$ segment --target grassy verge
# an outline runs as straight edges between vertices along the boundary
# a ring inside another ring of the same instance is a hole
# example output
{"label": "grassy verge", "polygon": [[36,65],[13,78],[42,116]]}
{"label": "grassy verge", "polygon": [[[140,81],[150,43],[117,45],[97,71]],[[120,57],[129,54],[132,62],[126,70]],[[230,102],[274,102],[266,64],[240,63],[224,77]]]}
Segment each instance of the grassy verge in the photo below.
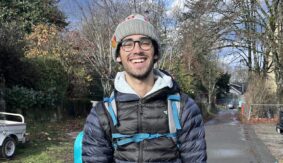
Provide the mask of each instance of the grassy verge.
{"label": "grassy verge", "polygon": [[10,160],[0,159],[0,162],[19,163],[60,163],[73,162],[73,140],[74,142],[73,136],[75,136],[75,132],[82,130],[85,119],[73,119],[71,120],[66,120],[59,122],[45,122],[43,123],[27,122],[27,130],[29,141],[24,144],[19,144],[17,147],[15,156]]}

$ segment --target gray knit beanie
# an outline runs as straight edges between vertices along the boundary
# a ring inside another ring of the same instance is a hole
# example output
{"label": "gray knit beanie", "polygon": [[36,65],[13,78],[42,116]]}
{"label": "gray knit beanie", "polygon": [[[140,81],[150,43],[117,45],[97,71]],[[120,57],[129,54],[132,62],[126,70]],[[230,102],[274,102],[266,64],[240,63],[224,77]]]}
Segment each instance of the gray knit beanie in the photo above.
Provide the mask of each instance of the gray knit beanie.
{"label": "gray knit beanie", "polygon": [[[148,36],[156,42],[158,46],[159,49],[160,47],[159,42],[159,38],[156,30],[152,24],[143,16],[139,14],[133,14],[129,16],[126,19],[118,25],[111,40],[111,48],[112,56],[115,62],[117,62],[116,59],[118,54],[118,50],[117,47],[123,38],[124,38],[130,35],[137,34]],[[159,59],[161,57],[160,54],[157,54]]]}

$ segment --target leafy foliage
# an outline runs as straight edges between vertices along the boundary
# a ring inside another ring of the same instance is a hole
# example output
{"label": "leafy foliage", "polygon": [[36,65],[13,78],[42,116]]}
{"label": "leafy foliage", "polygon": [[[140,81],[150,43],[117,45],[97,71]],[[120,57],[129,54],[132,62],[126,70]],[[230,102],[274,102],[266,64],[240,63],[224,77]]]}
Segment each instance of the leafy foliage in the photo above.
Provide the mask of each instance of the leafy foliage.
{"label": "leafy foliage", "polygon": [[25,42],[21,39],[23,35],[23,33],[19,30],[18,26],[19,25],[15,23],[7,24],[8,23],[1,24],[0,22],[0,74],[1,74],[5,77],[6,85],[7,87],[11,87],[15,85],[20,85],[28,87],[33,87],[33,83],[36,78],[36,74],[35,76],[32,66],[24,59],[24,50]]}
{"label": "leafy foliage", "polygon": [[221,98],[225,97],[230,90],[230,86],[229,86],[231,75],[227,73],[223,73],[225,74],[221,74],[221,75],[218,79],[216,85],[216,89],[217,87],[216,92],[217,92],[216,96],[217,98]]}
{"label": "leafy foliage", "polygon": [[30,59],[36,58],[38,57],[51,59],[61,63],[66,74],[68,82],[68,89],[66,95],[70,98],[78,98],[85,97],[89,94],[88,87],[92,81],[90,73],[85,66],[86,65],[85,60],[79,57],[80,51],[82,47],[83,42],[78,41],[79,36],[77,32],[66,32],[62,34],[56,26],[43,24],[38,24],[37,26],[33,26],[33,29],[31,33],[25,37],[26,41],[30,44],[26,47],[25,56]]}
{"label": "leafy foliage", "polygon": [[19,24],[19,28],[27,33],[30,33],[32,29],[32,26],[38,24],[38,23],[53,24],[62,28],[66,26],[67,24],[65,21],[65,17],[62,12],[58,9],[56,5],[57,1],[55,0],[46,0],[42,1],[34,0],[1,0],[0,3],[0,23],[7,22],[16,22]]}
{"label": "leafy foliage", "polygon": [[48,117],[47,111],[56,108],[61,105],[66,93],[68,86],[67,66],[62,61],[63,56],[69,52],[66,47],[61,44],[59,35],[62,28],[66,26],[65,17],[57,7],[57,0],[46,0],[42,1],[30,0],[14,0],[8,1],[0,0],[0,75],[4,76],[7,89],[6,99],[7,101],[7,109],[11,111],[21,110],[25,112],[30,110],[34,116],[41,117],[37,115],[43,115],[41,109],[45,109],[44,115]]}
{"label": "leafy foliage", "polygon": [[63,98],[66,92],[68,86],[67,75],[62,65],[58,60],[42,57],[37,57],[29,60],[31,61],[31,62],[34,66],[37,72],[38,76],[38,80],[35,84],[35,88],[36,90],[40,90],[44,92],[48,92],[52,93],[55,98],[57,102],[60,102]]}
{"label": "leafy foliage", "polygon": [[27,47],[26,46],[27,50],[25,53],[26,57],[30,58],[38,56],[46,56],[51,55],[56,56],[58,50],[51,45],[52,41],[55,41],[56,37],[59,33],[55,25],[52,25],[40,24],[36,26],[33,26],[32,31],[29,35],[26,35],[25,40],[29,43]]}
{"label": "leafy foliage", "polygon": [[57,1],[55,0],[36,1],[34,0],[10,0],[8,1],[4,0],[0,0],[0,74],[4,75],[6,83],[6,86],[11,87],[17,85],[26,86],[24,87],[32,88],[34,87],[34,83],[37,78],[34,70],[32,66],[24,57],[24,52],[26,48],[26,40],[23,39],[26,33],[30,33],[33,25],[40,23],[55,24],[55,26],[64,27],[66,26],[65,18],[62,13],[58,9],[56,5]]}
{"label": "leafy foliage", "polygon": [[[27,89],[29,88],[15,86],[8,90],[5,98],[7,102],[7,111],[18,112],[23,112],[24,115],[28,115],[25,113],[29,112],[28,117],[29,117],[35,120],[48,120],[52,118],[56,118],[60,115],[55,115],[56,109],[57,107],[62,105],[68,85],[67,76],[61,64],[58,60],[50,59],[42,57],[36,57],[28,61],[33,67],[37,75],[37,79],[34,83],[34,89]],[[52,117],[54,115],[57,117]],[[44,109],[44,112],[41,111]]]}
{"label": "leafy foliage", "polygon": [[175,68],[173,72],[175,74],[176,80],[180,86],[182,90],[183,91],[188,94],[194,97],[196,92],[196,88],[194,84],[193,85],[194,79],[189,73],[188,73],[184,67],[184,65],[180,63],[173,67]]}
{"label": "leafy foliage", "polygon": [[54,107],[55,105],[55,99],[52,93],[51,92],[47,92],[37,91],[23,87],[18,86],[14,86],[14,87],[6,89],[6,93],[5,97],[9,111],[13,112],[14,111],[21,110],[24,112],[30,111],[34,109]]}

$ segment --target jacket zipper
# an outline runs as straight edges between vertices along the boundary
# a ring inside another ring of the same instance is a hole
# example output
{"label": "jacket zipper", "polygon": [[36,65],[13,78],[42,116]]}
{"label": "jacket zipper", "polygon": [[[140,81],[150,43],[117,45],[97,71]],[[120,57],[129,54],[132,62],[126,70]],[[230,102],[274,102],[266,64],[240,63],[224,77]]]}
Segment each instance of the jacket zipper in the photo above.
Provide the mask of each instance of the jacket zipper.
{"label": "jacket zipper", "polygon": [[[138,133],[141,133],[142,129],[142,119],[141,121],[142,117],[141,119],[143,113],[142,106],[142,102],[143,101],[139,100],[139,104],[137,105],[139,105],[138,112]],[[143,159],[143,141],[139,143],[139,153],[138,162],[141,163]]]}

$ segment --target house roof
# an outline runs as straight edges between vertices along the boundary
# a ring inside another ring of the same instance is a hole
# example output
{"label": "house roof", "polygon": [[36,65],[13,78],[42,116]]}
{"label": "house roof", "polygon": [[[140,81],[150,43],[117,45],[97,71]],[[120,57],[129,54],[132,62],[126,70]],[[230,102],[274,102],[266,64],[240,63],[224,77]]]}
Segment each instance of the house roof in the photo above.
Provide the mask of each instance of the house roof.
{"label": "house roof", "polygon": [[236,94],[237,95],[241,95],[245,92],[246,88],[246,84],[242,83],[231,83],[229,84],[230,88],[230,93]]}

